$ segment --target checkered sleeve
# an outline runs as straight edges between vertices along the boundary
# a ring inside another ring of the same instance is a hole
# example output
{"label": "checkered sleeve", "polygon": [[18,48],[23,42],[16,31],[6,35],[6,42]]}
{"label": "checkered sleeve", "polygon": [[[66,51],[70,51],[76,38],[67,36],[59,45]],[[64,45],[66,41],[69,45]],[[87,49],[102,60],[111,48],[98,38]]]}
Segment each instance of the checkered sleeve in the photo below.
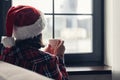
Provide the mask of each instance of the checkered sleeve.
{"label": "checkered sleeve", "polygon": [[66,67],[64,63],[64,59],[63,61],[64,58],[58,57],[59,63],[59,67],[60,71],[62,74],[64,78],[63,80],[68,80],[68,74],[65,67]]}
{"label": "checkered sleeve", "polygon": [[50,56],[46,55],[44,59],[45,60],[41,60],[45,62],[43,63],[42,63],[38,61],[36,61],[33,67],[33,71],[37,72],[38,73],[42,74],[50,78],[57,80],[68,80],[68,79],[65,72],[64,71],[60,69],[59,65],[59,61],[57,57],[55,56]]}

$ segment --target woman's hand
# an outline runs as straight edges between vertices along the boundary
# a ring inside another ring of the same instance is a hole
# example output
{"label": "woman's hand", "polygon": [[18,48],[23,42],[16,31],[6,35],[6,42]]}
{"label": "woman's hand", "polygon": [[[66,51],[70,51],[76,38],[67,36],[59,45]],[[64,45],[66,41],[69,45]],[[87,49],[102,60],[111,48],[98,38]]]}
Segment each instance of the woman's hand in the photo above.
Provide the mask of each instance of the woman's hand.
{"label": "woman's hand", "polygon": [[50,52],[48,53],[54,54],[54,50],[49,43],[45,50],[45,52]]}
{"label": "woman's hand", "polygon": [[64,43],[64,41],[61,41],[59,45],[55,48],[54,53],[55,54],[60,57],[64,57],[65,48]]}

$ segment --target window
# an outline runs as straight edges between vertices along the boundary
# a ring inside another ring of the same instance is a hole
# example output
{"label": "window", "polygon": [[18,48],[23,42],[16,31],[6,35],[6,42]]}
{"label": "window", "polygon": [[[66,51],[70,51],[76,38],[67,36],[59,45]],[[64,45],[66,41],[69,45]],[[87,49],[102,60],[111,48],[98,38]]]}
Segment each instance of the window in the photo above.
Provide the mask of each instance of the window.
{"label": "window", "polygon": [[[43,36],[44,42],[48,43],[48,39],[53,38],[59,38],[64,40],[65,42],[66,49],[65,56],[65,61],[66,65],[73,65],[71,66],[80,65],[82,66],[87,65],[105,65],[103,64],[104,58],[103,60],[104,44],[104,13],[104,7],[103,3],[104,4],[103,0],[12,0],[12,3],[14,6],[22,4],[23,5],[30,5],[35,7],[40,10],[44,12],[47,22],[47,27],[43,32]],[[11,0],[5,0],[7,1],[11,1]]]}
{"label": "window", "polygon": [[0,38],[1,40],[1,36],[5,35],[5,23],[6,15],[7,11],[11,5],[11,0],[1,0],[0,5]]}

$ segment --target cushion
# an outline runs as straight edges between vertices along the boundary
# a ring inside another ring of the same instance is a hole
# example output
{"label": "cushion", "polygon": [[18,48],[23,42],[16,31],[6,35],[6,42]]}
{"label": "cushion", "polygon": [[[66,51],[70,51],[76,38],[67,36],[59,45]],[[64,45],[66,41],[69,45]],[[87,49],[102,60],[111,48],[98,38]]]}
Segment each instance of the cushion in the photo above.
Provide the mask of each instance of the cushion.
{"label": "cushion", "polygon": [[46,77],[31,71],[25,69],[11,64],[1,61],[0,62],[0,80],[53,80],[51,79]]}

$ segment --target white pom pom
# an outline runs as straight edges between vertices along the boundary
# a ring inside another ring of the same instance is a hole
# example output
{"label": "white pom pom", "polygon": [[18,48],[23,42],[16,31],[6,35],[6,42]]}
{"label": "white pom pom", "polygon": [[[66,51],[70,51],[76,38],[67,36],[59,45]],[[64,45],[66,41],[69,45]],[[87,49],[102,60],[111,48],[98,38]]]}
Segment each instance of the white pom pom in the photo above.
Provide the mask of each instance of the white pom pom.
{"label": "white pom pom", "polygon": [[2,38],[1,44],[2,42],[4,46],[8,48],[9,48],[15,45],[15,41],[13,37],[6,37]]}

